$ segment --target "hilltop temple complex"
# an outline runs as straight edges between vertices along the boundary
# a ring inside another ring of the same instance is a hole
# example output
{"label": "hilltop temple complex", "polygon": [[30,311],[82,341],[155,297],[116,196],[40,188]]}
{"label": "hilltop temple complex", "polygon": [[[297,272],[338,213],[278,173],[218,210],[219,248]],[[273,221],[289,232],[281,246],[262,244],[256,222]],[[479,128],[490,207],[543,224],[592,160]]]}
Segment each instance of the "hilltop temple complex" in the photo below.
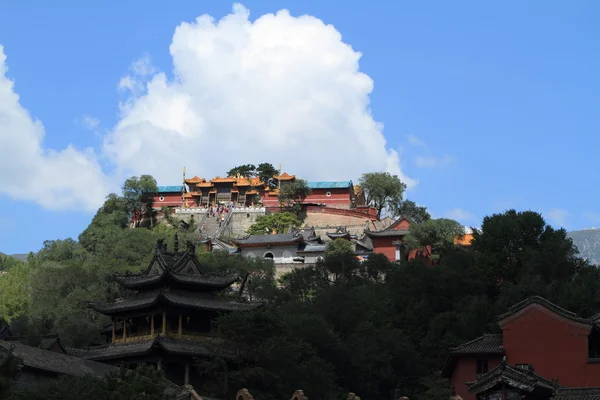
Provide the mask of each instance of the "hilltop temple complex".
{"label": "hilltop temple complex", "polygon": [[[247,178],[239,176],[235,177],[216,177],[210,180],[196,176],[184,180],[185,185],[165,186],[159,186],[158,190],[153,199],[153,208],[158,209],[164,207],[211,207],[219,205],[250,206],[261,205],[268,208],[279,206],[278,194],[281,186],[296,180],[296,176],[285,173],[273,176],[274,187],[268,186],[257,177]],[[355,186],[351,180],[345,181],[335,181],[307,182],[312,191],[304,200],[303,205],[322,205],[341,209],[360,208],[365,208],[361,190],[359,186]]]}

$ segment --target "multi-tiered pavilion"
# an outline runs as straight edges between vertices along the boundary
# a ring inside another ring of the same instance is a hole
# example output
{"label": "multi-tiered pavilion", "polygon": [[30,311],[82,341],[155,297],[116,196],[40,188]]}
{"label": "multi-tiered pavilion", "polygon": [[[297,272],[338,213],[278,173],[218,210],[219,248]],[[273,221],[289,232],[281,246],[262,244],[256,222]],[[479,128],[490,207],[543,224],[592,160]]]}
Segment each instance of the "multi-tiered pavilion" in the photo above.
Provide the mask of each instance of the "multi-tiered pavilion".
{"label": "multi-tiered pavilion", "polygon": [[233,294],[230,287],[238,278],[238,274],[216,275],[206,270],[197,260],[194,246],[189,242],[185,251],[179,252],[176,244],[174,253],[167,252],[164,242],[158,240],[154,256],[149,265],[141,274],[120,276],[116,281],[123,287],[132,291],[133,295],[110,302],[99,302],[91,305],[94,310],[112,318],[112,325],[106,331],[108,344],[79,350],[68,349],[70,353],[87,359],[126,366],[133,366],[140,363],[153,364],[164,371],[167,378],[178,384],[198,383],[199,374],[190,372],[197,358],[211,357],[216,342],[211,336],[211,324],[220,313],[251,310],[259,307],[260,303],[243,301],[239,296]]}

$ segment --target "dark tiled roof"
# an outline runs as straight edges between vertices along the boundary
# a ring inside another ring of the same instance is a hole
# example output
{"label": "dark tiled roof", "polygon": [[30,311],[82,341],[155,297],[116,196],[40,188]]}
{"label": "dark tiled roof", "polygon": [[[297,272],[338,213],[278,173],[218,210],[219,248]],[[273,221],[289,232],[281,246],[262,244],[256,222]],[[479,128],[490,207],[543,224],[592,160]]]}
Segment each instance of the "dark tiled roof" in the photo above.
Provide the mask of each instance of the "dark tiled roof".
{"label": "dark tiled roof", "polygon": [[365,230],[364,232],[367,236],[374,237],[395,237],[407,235],[410,232],[407,230],[399,230],[389,229],[388,227],[388,229],[380,231],[373,231]]}
{"label": "dark tiled roof", "polygon": [[442,376],[449,378],[455,366],[458,358],[462,355],[474,355],[478,354],[485,355],[495,355],[500,356],[504,354],[503,343],[503,338],[501,334],[486,334],[482,336],[470,341],[449,349],[449,352],[442,370]]}
{"label": "dark tiled roof", "polygon": [[450,354],[496,354],[501,355],[504,353],[503,344],[503,338],[502,334],[487,334],[456,347],[450,349]]}
{"label": "dark tiled roof", "polygon": [[112,372],[117,371],[115,367],[93,361],[82,359],[70,355],[50,351],[25,345],[21,343],[13,341],[0,341],[0,347],[7,350],[13,346],[14,355],[22,361],[24,367],[31,368],[61,374],[73,376],[81,376],[90,375],[98,377],[104,376]]}
{"label": "dark tiled roof", "polygon": [[301,234],[288,233],[284,234],[275,234],[255,235],[251,235],[244,239],[238,239],[233,242],[240,245],[249,244],[258,245],[262,245],[282,243],[288,243],[299,242],[303,241],[303,237]]}
{"label": "dark tiled roof", "polygon": [[555,400],[600,400],[600,387],[592,387],[590,388],[559,388],[555,393],[552,399]]}
{"label": "dark tiled roof", "polygon": [[372,239],[366,235],[365,234],[362,238],[358,239],[355,241],[357,245],[362,247],[367,250],[371,251],[373,250],[373,246]]}
{"label": "dark tiled roof", "polygon": [[159,336],[155,338],[143,341],[112,344],[93,347],[82,349],[67,348],[67,352],[74,356],[89,360],[95,360],[99,361],[144,355],[155,349],[163,350],[168,353],[181,355],[200,356],[205,356],[210,354],[208,347],[201,342],[192,340],[180,339]]}
{"label": "dark tiled roof", "polygon": [[206,310],[223,311],[244,311],[254,309],[260,306],[260,303],[254,303],[244,302],[227,298],[195,292],[180,290],[152,290],[154,291],[143,292],[126,299],[122,299],[112,302],[101,302],[91,304],[92,308],[97,311],[108,315],[145,308],[156,304],[162,301],[172,305]]}
{"label": "dark tiled roof", "polygon": [[518,312],[531,305],[536,304],[540,305],[559,315],[572,321],[589,325],[593,324],[591,320],[577,316],[576,314],[572,312],[562,308],[555,304],[539,296],[532,296],[509,308],[507,312],[499,316],[498,319],[500,321]]}
{"label": "dark tiled roof", "polygon": [[14,336],[5,338],[6,341],[15,341],[20,343],[24,345],[30,345],[33,343],[39,343],[39,347],[45,350],[50,350],[56,343],[62,348],[60,344],[59,338],[57,334],[49,334],[38,336],[34,335],[30,336]]}
{"label": "dark tiled roof", "polygon": [[157,284],[167,277],[178,283],[193,284],[205,287],[222,288],[228,287],[236,281],[240,277],[237,275],[232,275],[224,276],[204,274],[201,275],[176,273],[166,270],[162,273],[157,275],[141,275],[121,276],[116,278],[117,282],[126,287],[132,289]]}
{"label": "dark tiled roof", "polygon": [[500,365],[483,375],[479,376],[476,381],[467,383],[467,387],[470,393],[478,394],[490,389],[501,383],[505,383],[511,387],[528,392],[543,391],[551,395],[558,386],[556,382],[550,381],[530,371],[523,370],[515,367],[509,366],[504,360]]}

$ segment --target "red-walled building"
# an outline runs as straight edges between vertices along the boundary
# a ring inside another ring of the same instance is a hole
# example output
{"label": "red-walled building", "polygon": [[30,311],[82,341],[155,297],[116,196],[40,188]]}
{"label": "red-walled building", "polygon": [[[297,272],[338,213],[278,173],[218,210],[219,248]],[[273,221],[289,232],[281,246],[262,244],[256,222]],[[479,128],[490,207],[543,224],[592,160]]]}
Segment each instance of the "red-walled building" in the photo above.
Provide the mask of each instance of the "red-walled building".
{"label": "red-walled building", "polygon": [[407,236],[411,221],[407,218],[400,218],[388,227],[385,229],[378,231],[365,230],[365,234],[371,239],[374,253],[384,254],[390,261],[400,261],[409,259],[404,246],[403,245],[403,239],[406,234]]}
{"label": "red-walled building", "polygon": [[451,385],[464,400],[507,400],[529,398],[569,398],[573,396],[595,396],[600,400],[600,316],[582,318],[538,296],[534,296],[512,307],[498,318],[501,334],[485,335],[450,350],[442,374],[449,379]]}
{"label": "red-walled building", "polygon": [[[160,208],[164,206],[175,207],[204,207],[219,204],[228,205],[232,203],[237,206],[252,206],[259,203],[268,208],[275,208],[280,206],[278,198],[280,187],[296,180],[296,176],[285,173],[273,177],[277,187],[273,189],[267,186],[256,177],[252,178],[236,177],[216,177],[209,181],[196,176],[185,180],[185,186],[159,186],[158,191],[154,197],[153,208]],[[312,191],[302,203],[308,205],[315,205],[343,209],[359,209],[367,214],[371,211],[367,208],[362,210],[363,201],[359,188],[354,186],[351,180],[345,181],[307,182]]]}

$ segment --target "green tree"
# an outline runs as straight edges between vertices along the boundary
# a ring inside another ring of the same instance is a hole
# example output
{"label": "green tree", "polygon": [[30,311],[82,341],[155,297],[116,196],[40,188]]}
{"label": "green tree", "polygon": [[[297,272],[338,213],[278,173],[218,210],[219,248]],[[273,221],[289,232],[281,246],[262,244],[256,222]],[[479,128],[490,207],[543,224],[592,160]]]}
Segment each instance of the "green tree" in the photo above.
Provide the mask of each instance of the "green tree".
{"label": "green tree", "polygon": [[279,172],[272,164],[268,163],[262,163],[257,166],[256,170],[256,174],[264,185],[272,189],[276,188],[277,185],[273,177],[279,173]]}
{"label": "green tree", "polygon": [[278,199],[281,204],[285,204],[291,202],[297,204],[302,203],[307,196],[311,194],[312,190],[308,185],[308,184],[305,180],[299,179],[292,182],[286,183],[281,186],[279,194]]}
{"label": "green tree", "polygon": [[135,370],[124,374],[116,373],[101,379],[90,376],[77,377],[69,376],[63,376],[55,380],[52,380],[34,387],[16,391],[7,399],[12,400],[77,400],[81,399],[98,400],[160,400],[175,399],[174,394],[168,394],[164,379],[160,373],[148,366],[140,366]]}
{"label": "green tree", "polygon": [[123,196],[126,202],[129,215],[134,215],[139,213],[144,214],[152,211],[152,204],[153,196],[158,190],[156,181],[151,175],[141,175],[139,178],[134,176],[126,180],[122,188]]}
{"label": "green tree", "polygon": [[256,166],[252,164],[244,164],[246,165],[241,165],[233,168],[231,169],[227,172],[227,176],[231,177],[235,177],[239,175],[246,178],[250,178],[256,176],[257,172],[256,170]]}
{"label": "green tree", "polygon": [[440,259],[450,250],[455,247],[455,239],[464,236],[465,232],[464,227],[456,221],[449,219],[442,218],[438,219],[431,219],[419,224],[412,224],[409,229],[409,234],[403,239],[409,250],[417,249],[425,253],[427,257],[435,263],[439,263]]}
{"label": "green tree", "polygon": [[423,223],[431,219],[431,216],[427,210],[427,207],[419,206],[414,202],[410,200],[402,200],[394,209],[394,216],[399,217],[405,217],[409,219],[414,223],[419,224]]}
{"label": "green tree", "polygon": [[279,233],[286,233],[292,227],[299,227],[301,223],[294,213],[286,212],[279,212],[277,213],[272,213],[262,216],[257,217],[256,221],[251,225],[247,231],[247,234],[252,235],[256,235],[271,234],[272,232]]}
{"label": "green tree", "polygon": [[403,196],[406,186],[396,175],[392,175],[386,172],[364,173],[359,181],[365,196],[365,203],[377,209],[377,218],[381,218],[382,211],[386,208],[392,210],[402,202]]}
{"label": "green tree", "polygon": [[21,263],[16,265],[6,272],[0,274],[0,317],[10,324],[14,320],[27,314],[31,303],[31,293],[30,278],[32,267],[26,263]]}

